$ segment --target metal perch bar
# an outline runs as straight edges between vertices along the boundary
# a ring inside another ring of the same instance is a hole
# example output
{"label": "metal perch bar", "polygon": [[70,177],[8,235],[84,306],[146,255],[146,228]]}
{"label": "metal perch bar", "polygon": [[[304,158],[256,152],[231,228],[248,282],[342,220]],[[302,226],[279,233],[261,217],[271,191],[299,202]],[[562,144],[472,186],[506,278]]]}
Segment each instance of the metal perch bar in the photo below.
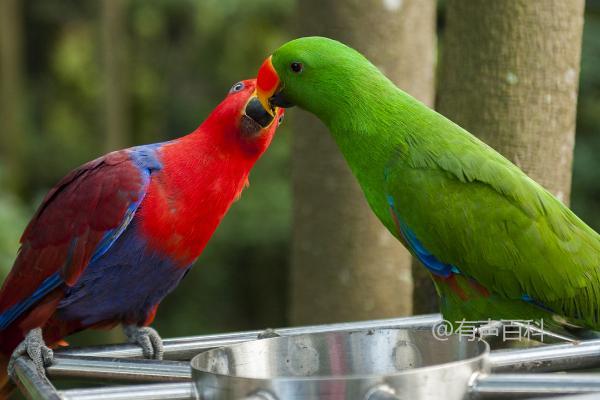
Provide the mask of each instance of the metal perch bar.
{"label": "metal perch bar", "polygon": [[[192,377],[189,363],[171,361],[135,360],[113,358],[99,358],[95,357],[66,355],[57,352],[54,362],[47,370],[49,377],[68,377],[150,382],[163,382],[188,380]],[[590,368],[600,366],[600,339],[574,344],[562,344],[542,346],[533,348],[516,350],[502,350],[492,351],[490,357],[491,368],[494,373],[503,372],[549,372]]]}
{"label": "metal perch bar", "polygon": [[45,376],[40,376],[37,371],[32,361],[27,357],[21,357],[15,361],[15,374],[18,387],[27,398],[35,400],[60,400],[61,398],[57,390]]}
{"label": "metal perch bar", "polygon": [[539,372],[548,372],[581,369],[586,369],[600,366],[600,340],[591,340],[574,343],[549,345],[517,350],[502,350],[492,351],[489,360],[492,365],[493,372],[526,372],[530,371]]}
{"label": "metal perch bar", "polygon": [[[58,391],[47,378],[39,376],[31,361],[26,357],[21,357],[16,364],[16,373],[19,387],[28,398],[35,399],[105,400],[132,399],[144,400],[165,399],[195,399],[195,389],[191,382],[191,369],[187,362],[134,359],[124,359],[120,357],[141,357],[141,350],[136,346],[127,344],[74,349],[63,349],[55,352],[55,363],[46,370],[49,377],[70,377],[113,381],[146,382],[146,384]],[[600,391],[600,374],[510,374],[505,372],[547,372],[589,368],[600,365],[600,339],[574,343],[548,345],[527,349],[493,351],[489,358],[493,374],[475,375],[471,381],[469,397],[473,399],[504,398],[522,398],[526,396],[563,395],[596,392]],[[277,329],[276,333],[281,336],[312,333],[337,332],[391,328],[429,329],[441,321],[439,314],[416,317]],[[166,356],[172,359],[190,358],[200,352],[214,348],[257,339],[264,330],[236,333],[189,337],[165,340]],[[394,394],[377,391],[374,398],[394,398]],[[258,398],[254,396],[245,400]]]}
{"label": "metal perch bar", "polygon": [[[511,374],[499,374],[497,375],[483,375],[476,378],[471,388],[470,398],[474,400],[495,399],[515,399],[548,396],[567,395],[600,392],[600,377],[593,374],[577,374],[573,375],[553,374],[527,374],[523,375]],[[58,397],[30,397],[37,398],[72,400],[153,400],[165,399],[190,400],[195,399],[193,385],[187,381],[179,383],[170,383],[122,386],[90,389],[74,389],[58,392]],[[397,397],[390,393],[376,391],[368,399],[393,399]],[[245,400],[257,398],[253,396]]]}
{"label": "metal perch bar", "polygon": [[185,381],[191,379],[191,371],[189,363],[176,361],[162,361],[138,359],[130,360],[122,359],[56,355],[52,365],[47,368],[47,373],[51,378],[59,377],[99,379],[115,381],[146,382],[162,382]]}
{"label": "metal perch bar", "polygon": [[121,386],[90,389],[73,389],[60,392],[60,399],[65,400],[159,400],[163,399],[182,400],[190,400],[195,399],[193,386],[190,382],[185,383],[169,383],[141,385]]}
{"label": "metal perch bar", "polygon": [[[280,336],[310,333],[338,332],[362,329],[404,328],[409,329],[430,328],[441,321],[441,314],[429,314],[421,316],[343,323],[285,328],[273,330]],[[257,339],[264,330],[187,337],[164,340],[165,359],[176,360],[188,360],[201,351]],[[142,358],[142,351],[140,347],[132,344],[118,344],[120,345],[95,346],[80,348],[67,348],[56,351],[56,354],[101,357],[126,358]]]}
{"label": "metal perch bar", "polygon": [[475,400],[486,399],[513,399],[537,397],[563,395],[567,395],[600,392],[600,374],[495,374],[477,377],[474,382],[471,388],[471,398]]}

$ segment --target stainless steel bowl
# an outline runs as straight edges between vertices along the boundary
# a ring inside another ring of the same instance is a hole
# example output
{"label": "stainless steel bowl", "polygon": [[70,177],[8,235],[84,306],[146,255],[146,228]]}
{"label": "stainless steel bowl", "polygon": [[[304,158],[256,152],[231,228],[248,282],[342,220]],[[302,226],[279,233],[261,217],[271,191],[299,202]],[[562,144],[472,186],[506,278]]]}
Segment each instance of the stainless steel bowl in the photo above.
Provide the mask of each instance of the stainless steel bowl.
{"label": "stainless steel bowl", "polygon": [[444,398],[450,400],[465,398],[471,380],[480,372],[489,373],[488,357],[490,348],[484,341],[472,341],[452,335],[443,341],[435,338],[429,330],[383,329],[311,334],[258,340],[212,350],[198,355],[191,360],[192,375],[198,396],[201,400],[250,399],[300,399],[345,400],[408,399],[412,400]]}

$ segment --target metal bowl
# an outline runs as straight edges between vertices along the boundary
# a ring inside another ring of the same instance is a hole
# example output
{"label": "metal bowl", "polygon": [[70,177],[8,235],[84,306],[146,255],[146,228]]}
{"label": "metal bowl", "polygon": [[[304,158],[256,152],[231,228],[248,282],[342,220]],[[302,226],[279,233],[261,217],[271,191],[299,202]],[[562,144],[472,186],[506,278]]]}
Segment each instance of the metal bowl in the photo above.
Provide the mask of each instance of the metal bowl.
{"label": "metal bowl", "polygon": [[452,336],[439,340],[428,330],[383,329],[301,335],[258,340],[212,350],[198,355],[191,360],[192,375],[199,398],[204,400],[239,399],[245,398],[262,399],[320,399],[324,400],[385,399],[465,399],[469,381],[475,376],[475,372],[489,372],[488,362],[489,346],[484,341],[472,341],[456,336]]}

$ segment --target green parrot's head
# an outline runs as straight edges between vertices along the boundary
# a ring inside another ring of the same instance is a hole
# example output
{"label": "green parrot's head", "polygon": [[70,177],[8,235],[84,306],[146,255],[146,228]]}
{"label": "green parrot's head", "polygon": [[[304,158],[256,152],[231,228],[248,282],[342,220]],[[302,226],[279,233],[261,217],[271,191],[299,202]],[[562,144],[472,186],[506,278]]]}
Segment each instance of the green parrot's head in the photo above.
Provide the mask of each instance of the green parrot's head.
{"label": "green parrot's head", "polygon": [[338,110],[361,106],[355,96],[378,89],[373,85],[381,74],[367,59],[355,50],[337,41],[322,37],[304,37],[286,43],[265,60],[259,70],[257,78],[257,96],[265,108],[272,110],[276,107],[288,107],[296,105],[313,113],[325,120]]}

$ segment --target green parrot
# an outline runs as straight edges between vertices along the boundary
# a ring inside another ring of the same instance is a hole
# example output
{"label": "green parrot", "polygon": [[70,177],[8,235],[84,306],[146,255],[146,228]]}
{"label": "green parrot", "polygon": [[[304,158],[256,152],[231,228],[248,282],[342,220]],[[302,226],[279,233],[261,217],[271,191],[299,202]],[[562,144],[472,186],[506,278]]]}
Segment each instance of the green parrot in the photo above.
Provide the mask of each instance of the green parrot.
{"label": "green parrot", "polygon": [[442,313],[447,321],[480,321],[506,319],[558,321],[594,329],[600,329],[600,236],[550,193],[496,151],[459,126],[399,89],[360,53],[342,43],[323,37],[305,37],[286,43],[265,60],[258,73],[257,95],[265,107],[296,105],[314,114],[328,127],[359,183],[372,210],[382,222],[430,272],[441,300]]}

